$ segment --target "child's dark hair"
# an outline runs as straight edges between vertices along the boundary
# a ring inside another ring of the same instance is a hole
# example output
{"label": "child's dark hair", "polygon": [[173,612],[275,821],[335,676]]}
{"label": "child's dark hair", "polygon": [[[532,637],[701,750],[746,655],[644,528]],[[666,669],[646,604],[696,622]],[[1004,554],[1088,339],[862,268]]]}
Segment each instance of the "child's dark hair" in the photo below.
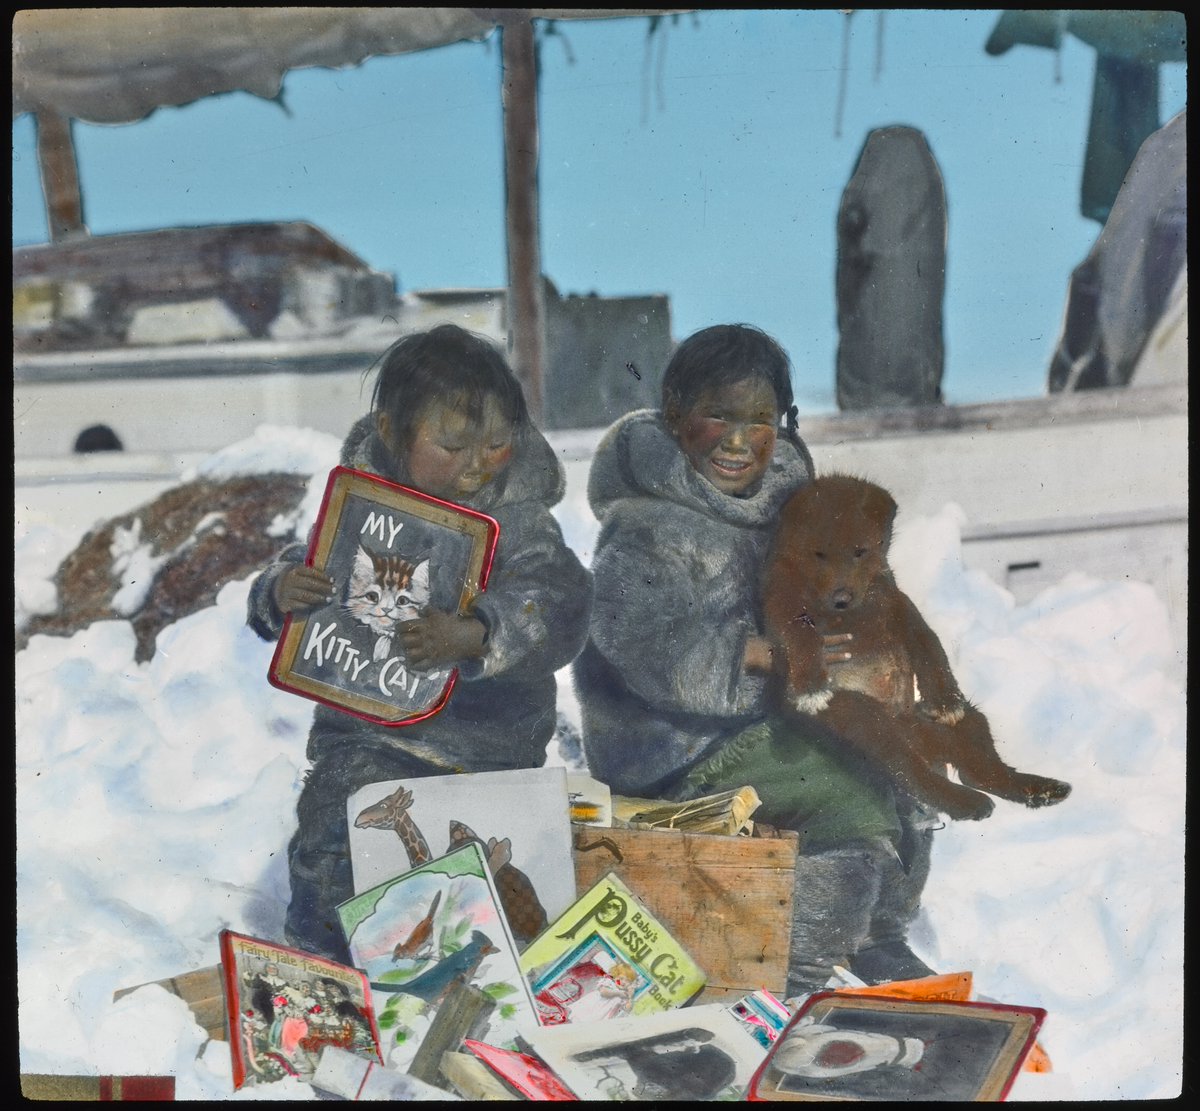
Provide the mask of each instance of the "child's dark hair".
{"label": "child's dark hair", "polygon": [[790,359],[778,342],[760,329],[750,325],[741,323],[716,325],[698,331],[681,342],[674,351],[664,373],[662,385],[662,407],[664,412],[682,412],[689,408],[704,391],[728,385],[754,377],[765,378],[772,387],[780,413],[784,416],[786,436],[802,451],[812,470],[809,453],[797,434],[797,409],[793,402]]}
{"label": "child's dark hair", "polygon": [[485,338],[454,325],[445,323],[425,332],[406,335],[389,347],[374,364],[378,369],[372,396],[371,411],[388,413],[398,442],[409,445],[415,423],[427,403],[440,398],[454,400],[473,421],[481,418],[486,398],[494,398],[503,416],[516,427],[529,423],[528,411],[521,386],[503,354]]}

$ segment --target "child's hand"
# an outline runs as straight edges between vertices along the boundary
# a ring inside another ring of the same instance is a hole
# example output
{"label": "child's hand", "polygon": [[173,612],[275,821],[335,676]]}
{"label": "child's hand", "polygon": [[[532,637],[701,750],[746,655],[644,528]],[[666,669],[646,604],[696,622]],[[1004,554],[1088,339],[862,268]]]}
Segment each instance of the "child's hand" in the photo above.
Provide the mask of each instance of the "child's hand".
{"label": "child's hand", "polygon": [[482,656],[486,626],[476,618],[435,610],[431,610],[421,618],[398,625],[397,632],[405,650],[406,661],[419,670],[430,670],[436,667]]}
{"label": "child's hand", "polygon": [[334,583],[329,576],[308,565],[296,565],[283,572],[276,581],[273,588],[274,601],[280,611],[285,614],[309,612],[332,602],[334,598]]}

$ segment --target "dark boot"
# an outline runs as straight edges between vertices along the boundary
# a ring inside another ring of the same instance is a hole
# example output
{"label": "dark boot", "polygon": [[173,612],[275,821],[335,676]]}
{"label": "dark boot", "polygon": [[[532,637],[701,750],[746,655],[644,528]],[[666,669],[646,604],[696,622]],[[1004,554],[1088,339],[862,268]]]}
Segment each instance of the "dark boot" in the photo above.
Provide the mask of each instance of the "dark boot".
{"label": "dark boot", "polygon": [[911,808],[900,807],[902,833],[897,853],[891,853],[881,866],[878,898],[872,912],[868,937],[849,962],[850,971],[869,984],[920,978],[937,974],[908,945],[908,930],[919,912],[921,898],[929,872],[934,828],[938,816],[913,803]]}
{"label": "dark boot", "polygon": [[879,838],[798,857],[786,997],[790,998],[820,990],[832,976],[834,965],[849,966],[851,957],[864,943],[870,930],[872,910],[878,902],[881,871],[893,851],[887,839]]}

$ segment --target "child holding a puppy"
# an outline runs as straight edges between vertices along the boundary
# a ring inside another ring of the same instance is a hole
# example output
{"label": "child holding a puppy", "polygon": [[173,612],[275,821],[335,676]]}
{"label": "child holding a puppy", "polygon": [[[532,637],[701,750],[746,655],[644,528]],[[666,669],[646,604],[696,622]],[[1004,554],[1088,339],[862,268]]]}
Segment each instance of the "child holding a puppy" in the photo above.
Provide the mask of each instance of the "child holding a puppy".
{"label": "child holding a puppy", "polygon": [[[485,339],[450,324],[399,339],[381,356],[370,413],[353,425],[341,451],[342,464],[488,514],[501,526],[488,585],[467,615],[429,610],[396,629],[408,663],[420,670],[457,666],[460,680],[445,707],[429,718],[397,728],[377,725],[323,704],[316,707],[306,753],[311,764],[297,803],[297,829],[287,850],[291,892],[284,933],[290,945],[345,962],[349,960],[335,908],[353,895],[346,803],[351,794],[374,781],[542,766],[556,722],[556,671],[573,660],[585,638],[592,597],[590,576],[566,544],[550,509],[564,495],[565,474],[551,447],[530,420],[520,385],[502,354]],[[332,600],[334,584],[325,574],[305,565],[306,544],[295,544],[282,552],[251,586],[247,623],[264,639],[277,639],[287,614],[308,612]]]}
{"label": "child holding a puppy", "polygon": [[[596,451],[589,478],[588,498],[601,527],[592,563],[596,599],[588,642],[573,667],[589,771],[619,793],[640,797],[686,798],[745,784],[753,785],[763,800],[756,819],[801,833],[788,980],[789,996],[819,990],[839,964],[872,983],[932,974],[907,945],[906,930],[916,915],[929,863],[932,815],[898,794],[882,776],[815,737],[807,737],[772,713],[767,699],[773,648],[760,633],[758,595],[760,573],[779,509],[790,493],[813,477],[812,457],[796,432],[789,359],[776,342],[757,328],[739,324],[708,327],[680,343],[664,373],[662,409],[629,413],[612,426]],[[837,637],[824,645],[829,666],[849,658],[854,646]]]}

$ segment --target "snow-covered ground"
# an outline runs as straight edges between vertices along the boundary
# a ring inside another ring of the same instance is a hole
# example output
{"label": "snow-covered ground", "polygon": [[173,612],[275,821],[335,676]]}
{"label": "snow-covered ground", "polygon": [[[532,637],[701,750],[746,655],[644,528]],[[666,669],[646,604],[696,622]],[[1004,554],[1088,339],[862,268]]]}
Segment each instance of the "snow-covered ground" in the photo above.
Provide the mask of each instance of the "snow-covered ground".
{"label": "snow-covered ground", "polygon": [[[112,1002],[113,990],[215,964],[221,928],[280,939],[287,896],[286,854],[313,703],[272,688],[265,679],[272,649],[243,624],[248,580],[227,585],[214,605],[165,629],[150,663],[135,663],[133,628],[125,621],[100,622],[70,638],[37,637],[16,657],[19,1013],[22,1072],[176,1075],[178,1099],[315,1098],[311,1089],[290,1080],[233,1095],[226,1043],[207,1040],[182,1001],[153,986]],[[1075,791],[1060,807],[1036,813],[1002,801],[985,823],[951,823],[937,835],[934,869],[913,942],[935,968],[974,971],[977,996],[1047,1009],[1041,1040],[1054,1071],[1020,1076],[1011,1099],[1126,1099],[1174,1097],[1181,1088],[1185,774],[1185,679],[1174,666],[1165,608],[1148,585],[1069,576],[1025,606],[961,561],[962,510],[950,505],[932,517],[900,520],[892,558],[898,577],[942,635],[964,689],[987,712],[1008,762],[1072,781]],[[334,437],[297,429],[264,428],[199,465],[208,475],[286,469],[317,476],[295,531],[305,534],[339,445]],[[52,572],[86,522],[18,519],[15,546],[16,619],[53,604]],[[595,534],[580,483],[574,480],[559,515],[569,542],[587,559]],[[564,675],[560,708],[572,719],[579,712]]]}

